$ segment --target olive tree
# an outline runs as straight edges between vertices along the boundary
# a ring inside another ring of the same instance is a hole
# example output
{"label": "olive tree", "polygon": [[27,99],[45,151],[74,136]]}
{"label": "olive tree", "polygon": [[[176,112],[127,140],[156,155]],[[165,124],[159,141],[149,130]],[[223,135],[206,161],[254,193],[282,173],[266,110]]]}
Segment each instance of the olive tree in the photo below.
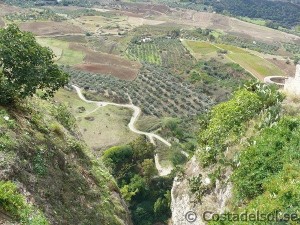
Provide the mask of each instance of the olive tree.
{"label": "olive tree", "polygon": [[68,75],[59,69],[58,65],[54,64],[54,54],[49,48],[40,46],[36,41],[34,36],[30,33],[21,31],[15,24],[9,26],[6,28],[0,29],[0,104],[11,104],[17,101],[25,98],[29,96],[33,96],[37,90],[41,90],[42,96],[46,98],[53,96],[54,92],[64,85],[68,83]]}

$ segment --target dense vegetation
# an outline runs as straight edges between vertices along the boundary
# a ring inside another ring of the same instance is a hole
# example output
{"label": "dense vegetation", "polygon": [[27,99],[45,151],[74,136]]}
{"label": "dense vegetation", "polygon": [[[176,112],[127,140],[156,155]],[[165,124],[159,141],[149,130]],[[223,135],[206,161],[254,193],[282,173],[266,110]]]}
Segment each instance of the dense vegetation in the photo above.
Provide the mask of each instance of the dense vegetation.
{"label": "dense vegetation", "polygon": [[170,192],[172,184],[172,177],[159,177],[155,176],[157,173],[153,160],[154,151],[154,147],[151,143],[147,142],[146,137],[142,137],[125,146],[119,146],[113,147],[105,151],[103,155],[103,162],[110,168],[112,173],[117,180],[119,186],[123,197],[130,205],[134,224],[145,225],[151,225],[157,222],[162,222],[166,223],[171,214],[170,207],[170,203],[171,199]]}
{"label": "dense vegetation", "polygon": [[[210,166],[210,177],[214,183],[216,179],[222,180],[222,174],[225,167],[230,167],[233,171],[231,178],[234,187],[232,204],[230,208],[230,213],[255,213],[275,215],[279,212],[279,219],[286,213],[290,214],[295,213],[298,218],[294,223],[290,221],[283,221],[284,224],[295,224],[299,223],[299,213],[300,208],[299,201],[299,177],[297,172],[299,168],[299,156],[298,147],[299,143],[300,121],[298,117],[282,116],[281,103],[283,96],[273,88],[257,84],[251,84],[238,91],[233,95],[232,99],[213,107],[207,118],[201,119],[200,148],[198,154],[198,158],[203,166]],[[213,188],[215,185],[205,186],[202,185],[201,176],[189,179],[190,191],[195,194],[201,197],[207,193],[208,188]],[[234,222],[227,217],[227,220],[210,222],[209,224],[249,224],[249,222],[236,221]],[[266,222],[257,222],[257,224],[266,224]],[[240,144],[245,141],[244,145]],[[234,156],[229,156],[235,153]],[[244,139],[242,142],[240,138]]]}
{"label": "dense vegetation", "polygon": [[[247,87],[236,91],[233,96],[229,101],[222,103],[213,107],[208,116],[209,117],[202,121],[202,130],[200,134],[200,146],[201,148],[198,154],[199,159],[204,167],[214,163],[215,163],[223,157],[222,153],[235,141],[242,135],[245,130],[245,122],[251,119],[264,109],[268,109],[270,108],[276,112],[276,108],[273,109],[274,105],[283,100],[283,96],[273,88],[254,83],[250,83]],[[271,122],[267,120],[263,122]]]}
{"label": "dense vegetation", "polygon": [[0,181],[0,206],[11,215],[16,219],[21,221],[22,224],[41,225],[47,225],[49,224],[47,220],[41,212],[40,212],[31,205],[27,203],[23,195],[19,193],[17,188],[15,184],[9,181]]}
{"label": "dense vegetation", "polygon": [[161,117],[162,115],[167,116],[182,116],[195,115],[202,112],[216,101],[220,101],[226,99],[229,93],[250,78],[249,74],[236,64],[229,63],[224,64],[214,60],[206,62],[201,62],[195,65],[194,69],[188,72],[188,76],[186,79],[172,74],[164,68],[145,63],[137,78],[133,81],[124,81],[113,77],[87,73],[65,68],[71,75],[72,83],[84,88],[97,91],[98,96],[105,96],[116,101],[123,102],[128,102],[128,93],[134,104],[141,107],[144,113]]}
{"label": "dense vegetation", "polygon": [[0,30],[0,63],[1,67],[0,78],[0,103],[5,104],[10,104],[19,100],[35,94],[37,90],[43,91],[42,96],[46,98],[53,95],[54,92],[68,83],[68,75],[61,71],[58,66],[53,62],[54,55],[48,48],[40,46],[36,41],[33,35],[28,32],[21,32],[16,25],[10,25],[6,28]]}
{"label": "dense vegetation", "polygon": [[[299,213],[300,208],[299,199],[300,194],[299,190],[299,162],[300,158],[298,149],[299,143],[300,121],[299,117],[289,117],[288,116],[280,119],[274,126],[263,129],[259,136],[252,139],[249,146],[241,150],[238,165],[232,176],[232,181],[234,185],[234,193],[235,203],[231,213],[242,213],[240,212],[256,213],[257,211],[261,214],[271,215],[282,222],[284,224],[300,224]],[[284,214],[290,215],[295,214],[296,216],[293,221],[282,218]],[[210,223],[212,224],[233,224],[229,221]],[[245,222],[234,222],[234,224],[248,224]],[[265,224],[263,221],[261,224]]]}
{"label": "dense vegetation", "polygon": [[250,1],[244,0],[225,0],[221,1],[215,0],[204,0],[202,4],[211,6],[218,12],[225,13],[223,12],[228,12],[236,16],[241,16],[253,18],[260,18],[271,21],[273,22],[267,25],[273,28],[278,28],[278,26],[289,27],[293,27],[300,24],[300,6],[290,3],[283,2],[279,1],[275,2],[264,0],[265,1],[257,0]]}
{"label": "dense vegetation", "polygon": [[[113,179],[101,161],[96,159],[87,147],[79,138],[78,133],[74,128],[74,119],[63,106],[55,105],[37,98],[31,98],[19,104],[16,109],[12,108],[8,110],[1,107],[0,114],[0,152],[1,156],[0,167],[1,171],[0,180],[7,182],[13,180],[15,184],[5,183],[0,183],[0,207],[4,209],[9,216],[16,221],[30,220],[22,224],[38,225],[44,223],[35,223],[30,219],[33,215],[27,206],[22,202],[24,198],[18,195],[15,186],[24,194],[29,193],[36,209],[42,211],[50,224],[61,223],[75,224],[79,223],[98,224],[120,224],[120,218],[126,219],[126,213],[124,207],[115,194],[119,191]],[[6,191],[1,192],[3,184]]]}

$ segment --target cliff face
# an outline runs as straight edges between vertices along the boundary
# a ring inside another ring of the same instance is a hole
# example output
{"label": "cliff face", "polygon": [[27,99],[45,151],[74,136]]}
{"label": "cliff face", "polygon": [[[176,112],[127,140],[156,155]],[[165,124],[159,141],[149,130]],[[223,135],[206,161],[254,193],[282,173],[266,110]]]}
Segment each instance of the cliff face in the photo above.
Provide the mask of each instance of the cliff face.
{"label": "cliff face", "polygon": [[[64,107],[55,105],[36,99],[31,99],[26,103],[13,109],[0,107],[0,181],[7,182],[13,182],[29,204],[42,212],[50,224],[101,224],[126,225],[131,223],[129,212],[125,203],[120,196],[118,188],[114,180],[102,163],[94,157],[86,146],[81,140],[79,133],[75,129],[74,120]],[[12,214],[9,207],[3,204],[0,198],[0,224],[11,221],[20,221],[18,217]]]}
{"label": "cliff face", "polygon": [[[173,184],[172,193],[171,191],[172,202],[171,206],[172,212],[172,225],[188,225],[192,224],[197,225],[202,225],[206,224],[204,218],[205,212],[221,213],[225,211],[227,203],[231,196],[231,186],[227,178],[222,184],[217,181],[216,186],[212,191],[206,192],[204,196],[200,200],[195,196],[190,189],[190,181],[189,181],[192,177],[196,177],[200,174],[202,175],[202,179],[203,185],[208,187],[211,181],[208,177],[208,174],[211,168],[207,168],[203,169],[199,164],[194,156],[187,164],[184,173],[183,177],[176,177]],[[230,169],[225,176],[229,177]]]}

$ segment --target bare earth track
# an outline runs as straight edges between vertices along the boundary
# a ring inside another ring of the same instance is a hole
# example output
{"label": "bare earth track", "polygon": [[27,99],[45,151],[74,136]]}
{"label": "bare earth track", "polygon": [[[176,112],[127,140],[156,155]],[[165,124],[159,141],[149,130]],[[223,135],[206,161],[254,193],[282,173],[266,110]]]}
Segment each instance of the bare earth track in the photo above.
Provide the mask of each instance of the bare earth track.
{"label": "bare earth track", "polygon": [[[141,109],[138,107],[132,104],[119,104],[108,102],[100,102],[88,100],[84,97],[82,93],[80,88],[75,85],[71,85],[76,91],[80,99],[86,102],[87,103],[92,103],[97,105],[98,106],[96,110],[100,108],[105,106],[110,105],[121,107],[128,108],[133,110],[133,114],[129,123],[128,126],[131,131],[138,134],[147,136],[149,139],[151,143],[155,145],[155,143],[154,139],[156,139],[160,141],[169,147],[171,147],[171,144],[166,140],[157,134],[144,132],[139,130],[134,127],[135,123],[139,117],[141,113]],[[155,158],[155,164],[160,176],[165,176],[171,173],[172,169],[170,166],[165,168],[160,165],[158,156],[156,153]]]}

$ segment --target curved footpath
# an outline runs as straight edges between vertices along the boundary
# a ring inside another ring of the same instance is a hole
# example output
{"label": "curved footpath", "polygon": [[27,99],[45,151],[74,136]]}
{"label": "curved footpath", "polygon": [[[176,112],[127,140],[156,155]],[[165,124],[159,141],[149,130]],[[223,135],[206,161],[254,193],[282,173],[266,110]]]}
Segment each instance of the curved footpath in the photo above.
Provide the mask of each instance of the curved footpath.
{"label": "curved footpath", "polygon": [[[160,136],[156,134],[152,133],[149,133],[137,130],[134,125],[138,118],[141,113],[141,109],[138,107],[132,104],[120,104],[108,102],[99,102],[95,101],[87,100],[82,93],[80,88],[76,85],[72,85],[72,86],[76,91],[80,99],[86,102],[87,103],[92,103],[97,105],[98,107],[93,112],[100,108],[108,105],[112,105],[114,106],[128,108],[133,110],[133,114],[129,123],[128,126],[131,131],[138,134],[147,136],[152,144],[156,145],[154,138],[155,138],[162,142],[169,147],[171,147],[171,144],[166,140]],[[165,176],[171,173],[172,169],[172,167],[171,166],[167,167],[163,167],[160,165],[158,156],[156,153],[155,158],[155,164],[160,176]]]}

